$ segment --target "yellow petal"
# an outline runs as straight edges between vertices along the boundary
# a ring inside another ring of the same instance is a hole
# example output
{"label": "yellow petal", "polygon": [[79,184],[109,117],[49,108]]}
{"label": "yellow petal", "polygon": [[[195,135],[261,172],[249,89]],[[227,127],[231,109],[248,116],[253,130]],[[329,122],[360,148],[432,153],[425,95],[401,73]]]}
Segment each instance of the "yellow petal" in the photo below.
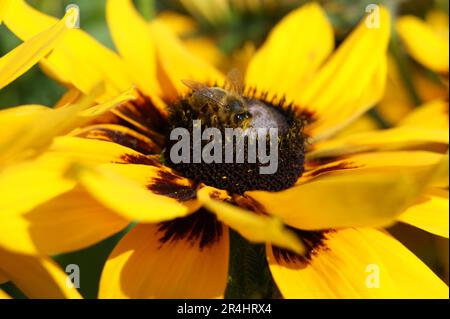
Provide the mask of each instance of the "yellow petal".
{"label": "yellow petal", "polygon": [[76,187],[72,190],[47,201],[28,212],[19,214],[2,214],[2,222],[0,226],[0,245],[12,251],[27,254],[53,254],[71,252],[88,247],[109,237],[126,227],[130,221],[116,214],[99,203],[80,187]]}
{"label": "yellow petal", "polygon": [[274,28],[265,44],[256,54],[251,61],[247,70],[246,81],[249,86],[256,87],[262,92],[266,91],[279,96],[286,94],[292,97],[309,81],[311,81],[317,70],[332,51],[334,46],[333,30],[324,12],[318,4],[313,3],[305,5],[289,14]]}
{"label": "yellow petal", "polygon": [[108,0],[106,10],[109,28],[116,47],[130,69],[134,81],[144,93],[151,96],[155,94],[160,94],[160,89],[158,86],[156,51],[155,46],[151,38],[152,36],[145,21],[136,10],[131,0]]}
{"label": "yellow petal", "polygon": [[[402,77],[397,63],[392,55],[388,53],[388,65],[386,89],[383,98],[377,106],[377,110],[385,121],[393,125],[395,125],[401,120],[410,112],[415,108],[415,104],[409,93]],[[415,73],[411,71],[413,79]]]}
{"label": "yellow petal", "polygon": [[269,265],[276,284],[285,298],[318,299],[344,298],[348,299],[373,298],[448,298],[449,288],[430,269],[405,247],[389,235],[373,229],[346,229],[329,234],[322,246],[315,251],[309,262],[305,263],[293,260],[287,261],[282,258],[277,260],[274,256],[272,248],[268,246],[268,255]]}
{"label": "yellow petal", "polygon": [[[219,49],[217,44],[212,39],[205,36],[206,37],[197,37],[184,39],[184,43],[188,50],[193,54],[203,60],[209,63],[219,69],[227,71],[231,67],[228,60],[226,55]],[[237,67],[238,58],[233,58],[233,62],[236,62],[236,65],[232,65],[233,67]]]}
{"label": "yellow petal", "polygon": [[[67,170],[68,165],[67,161],[50,158],[40,158],[30,162],[25,162],[8,168],[0,172],[0,186],[1,200],[0,217],[5,221],[0,227],[8,228],[8,222],[9,218],[14,218],[19,215],[27,212],[45,202],[70,190],[75,186],[74,182],[64,178],[63,174]],[[0,232],[0,245],[14,245],[21,250],[32,251],[34,247],[30,247],[29,242],[21,241],[15,241],[10,238],[11,234],[6,230]]]}
{"label": "yellow petal", "polygon": [[[98,98],[98,101],[103,101],[109,99],[133,86],[127,69],[123,61],[111,50],[105,47],[84,32],[78,29],[68,30],[66,35],[57,48],[43,62],[44,70],[54,77],[58,80],[66,84],[71,84],[85,94],[90,92],[101,82],[105,83],[106,89],[103,95]],[[11,31],[23,40],[27,40],[46,29],[54,25],[56,21],[55,18],[46,15],[32,8],[24,0],[16,0],[11,5],[8,15],[5,19],[5,23]]]}
{"label": "yellow petal", "polygon": [[99,125],[91,125],[73,132],[72,135],[85,138],[107,141],[119,144],[133,149],[143,154],[160,154],[162,151],[161,147],[149,138],[144,135],[126,127],[120,125],[110,124],[101,124]]}
{"label": "yellow petal", "polygon": [[229,245],[228,229],[224,227],[219,241],[201,249],[197,245],[182,239],[162,244],[160,240],[161,233],[156,225],[138,225],[120,241],[110,256],[104,268],[101,279],[99,297],[104,298],[191,298],[195,299],[202,298],[223,298],[226,286],[228,273]]}
{"label": "yellow petal", "polygon": [[213,199],[215,192],[212,192],[210,188],[204,187],[198,193],[199,201],[209,210],[216,214],[218,219],[228,225],[250,241],[257,243],[263,243],[268,242],[293,251],[302,254],[304,250],[303,246],[294,233],[285,228],[281,220],[273,217],[258,215],[250,211],[245,210],[224,202]]}
{"label": "yellow petal", "polygon": [[0,126],[8,129],[2,130],[0,137],[0,146],[15,138],[15,134],[22,130],[32,122],[35,117],[40,116],[46,112],[50,108],[44,106],[38,105],[25,105],[23,106],[13,107],[5,109],[0,111]]}
{"label": "yellow petal", "polygon": [[188,50],[197,56],[222,70],[226,69],[227,62],[225,54],[219,48],[215,40],[209,37],[205,36],[196,35],[199,29],[198,25],[192,17],[174,12],[175,11],[164,11],[157,14],[157,19],[167,26],[168,28],[182,40]]}
{"label": "yellow petal", "polygon": [[[4,292],[4,291],[0,289],[0,300],[11,299],[11,297]],[[1,23],[1,19],[0,21]]]}
{"label": "yellow petal", "polygon": [[90,107],[96,94],[95,92],[90,96],[83,98],[79,103],[55,109],[46,109],[34,107],[16,108],[0,112],[0,123],[10,120],[13,123],[4,123],[10,127],[5,137],[0,138],[0,150],[1,152],[0,161],[3,165],[9,162],[16,162],[36,155],[47,147],[57,135],[62,135],[68,133],[75,128],[88,122],[116,106],[133,98],[133,91],[129,90],[115,98],[102,104]]}
{"label": "yellow petal", "polygon": [[297,104],[313,112],[317,120],[310,129],[314,140],[318,140],[331,136],[360,116],[382,98],[386,79],[386,53],[390,32],[390,17],[386,8],[380,7],[378,28],[369,28],[364,19],[360,24],[344,42],[320,70],[317,75],[303,90],[299,90],[299,95],[296,99]]}
{"label": "yellow petal", "polygon": [[[113,143],[77,138],[64,137],[56,140],[47,153],[33,161],[15,165],[3,170],[0,174],[0,190],[2,194],[1,216],[4,221],[0,226],[0,246],[7,246],[11,249],[29,253],[36,253],[37,250],[50,251],[72,250],[97,241],[123,228],[126,223],[130,221],[130,216],[120,218],[108,212],[105,208],[98,210],[98,218],[103,219],[104,226],[93,230],[98,233],[86,238],[81,237],[75,238],[78,233],[84,233],[71,227],[71,221],[75,225],[85,222],[89,223],[93,221],[83,217],[87,215],[91,220],[95,214],[88,207],[85,213],[75,211],[73,216],[69,213],[65,215],[58,209],[59,218],[52,218],[49,222],[53,221],[59,223],[52,232],[44,233],[46,229],[54,226],[45,226],[46,218],[50,212],[46,208],[65,204],[59,201],[60,198],[71,198],[72,193],[63,194],[74,188],[76,181],[67,178],[67,173],[74,161],[87,162],[91,164],[98,163],[123,163],[144,161],[144,164],[151,161],[144,156],[132,150]],[[59,241],[54,238],[63,226],[67,228],[67,233],[75,235]],[[83,226],[88,234],[93,227]],[[87,203],[93,208],[104,206]],[[76,202],[67,200],[67,204],[76,204]],[[80,220],[73,218],[79,214]],[[30,233],[30,229],[35,229],[35,233]],[[83,200],[80,194],[80,204]],[[30,215],[25,214],[31,210]],[[143,178],[149,176],[144,174]]]}
{"label": "yellow petal", "polygon": [[426,14],[425,19],[426,23],[437,33],[441,35],[443,37],[447,39],[449,38],[449,18],[448,13],[445,12],[438,9],[432,9]]}
{"label": "yellow petal", "polygon": [[60,99],[54,106],[54,108],[57,108],[77,103],[82,97],[82,93],[77,89],[73,87],[72,88],[68,88],[67,90]]}
{"label": "yellow petal", "polygon": [[[61,195],[75,187],[75,181],[67,178],[66,174],[74,161],[79,161],[93,163],[126,163],[130,161],[137,161],[141,158],[145,161],[149,161],[146,157],[129,149],[113,143],[77,138],[69,138],[65,137],[56,140],[47,153],[32,161],[28,161],[4,168],[0,173],[1,217],[4,221],[0,226],[0,246],[11,246],[10,248],[29,253],[36,253],[36,243],[29,232],[30,220],[24,214],[50,200]],[[32,215],[35,219],[35,225],[38,229],[45,219],[39,219],[40,215]],[[117,223],[112,222],[118,229]],[[100,237],[104,235],[99,232]],[[64,214],[59,217],[64,218]],[[55,240],[55,245],[59,242]],[[21,233],[19,229],[25,232]]]}
{"label": "yellow petal", "polygon": [[160,99],[149,98],[140,94],[137,99],[128,102],[123,104],[111,111],[112,114],[108,114],[109,117],[105,117],[104,119],[99,119],[98,123],[105,123],[109,124],[114,123],[122,124],[124,121],[130,124],[128,126],[135,129],[153,139],[161,144],[165,141],[165,136],[161,133],[166,128],[167,124],[168,113],[167,104]]}
{"label": "yellow petal", "polygon": [[[370,88],[366,87],[361,93],[346,97],[350,98],[342,104],[338,103],[328,107],[322,111],[317,111],[317,121],[312,123],[307,129],[311,137],[311,143],[327,139],[337,134],[357,120],[378,102],[383,97],[386,85],[387,63],[386,59],[382,56],[371,79],[365,82]],[[337,101],[341,98],[336,96]]]}
{"label": "yellow petal", "polygon": [[0,89],[6,86],[23,74],[43,58],[48,55],[51,51],[59,42],[70,28],[74,27],[74,21],[79,18],[76,10],[70,10],[63,19],[48,29],[38,34],[13,50],[4,56],[0,58]]}
{"label": "yellow petal", "polygon": [[6,14],[9,6],[12,1],[13,0],[0,0],[0,25],[2,22],[3,18]]}
{"label": "yellow petal", "polygon": [[49,157],[53,156],[59,158],[71,159],[74,161],[85,161],[91,163],[126,163],[138,161],[140,160],[145,161],[147,158],[143,155],[129,148],[117,144],[104,141],[94,140],[76,137],[71,137],[65,136],[56,138],[46,153]]}
{"label": "yellow petal", "polygon": [[157,49],[158,59],[162,69],[162,73],[160,79],[163,91],[167,98],[175,98],[180,94],[188,91],[188,88],[183,84],[182,80],[190,79],[209,84],[218,83],[223,83],[223,77],[220,72],[207,62],[189,52],[178,38],[170,30],[163,22],[156,20],[151,23],[149,27]]}
{"label": "yellow petal", "polygon": [[432,76],[430,79],[429,73],[423,71],[420,66],[416,66],[413,75],[413,84],[421,101],[431,101],[437,99],[442,99],[447,100],[448,94],[448,84],[445,84],[445,78],[440,78],[437,82],[435,77],[434,80]]}
{"label": "yellow petal", "polygon": [[175,35],[182,36],[188,34],[192,34],[198,30],[198,26],[195,20],[191,17],[187,15],[180,14],[174,11],[164,11],[159,13],[157,18],[169,27]]}
{"label": "yellow petal", "polygon": [[[160,180],[164,183],[164,179],[167,174],[162,170],[154,166],[113,164],[106,164],[98,167],[78,165],[74,166],[72,171],[73,177],[81,183],[93,196],[107,207],[117,212],[130,220],[154,223],[165,221],[188,215],[197,205],[189,206],[189,204],[184,205],[181,199],[157,194],[150,188]],[[181,187],[190,187],[190,185],[175,184],[174,189],[179,186],[181,192],[186,189]],[[176,189],[173,196],[177,196]]]}
{"label": "yellow petal", "polygon": [[449,165],[450,157],[449,159],[449,154],[448,152],[444,155],[443,155],[438,164],[434,168],[428,182],[430,186],[443,189],[448,189],[449,187]]}
{"label": "yellow petal", "polygon": [[[298,185],[306,183],[316,178],[330,174],[338,173],[346,171],[357,172],[385,171],[384,174],[388,174],[390,170],[398,168],[406,169],[415,175],[426,172],[429,177],[429,183],[434,186],[444,188],[449,184],[443,181],[448,171],[445,168],[445,164],[448,163],[448,155],[427,151],[393,151],[391,152],[377,152],[349,155],[333,158],[324,158],[325,162],[319,165],[312,160],[312,162],[307,162],[306,166],[306,170],[302,177],[297,182]],[[320,163],[320,157],[317,162]],[[404,160],[408,157],[408,161]]]}
{"label": "yellow petal", "polygon": [[449,200],[448,191],[436,189],[430,189],[424,194],[411,206],[403,213],[399,217],[399,221],[406,223],[442,237],[449,238]]}
{"label": "yellow petal", "polygon": [[439,100],[435,100],[427,103],[419,107],[405,117],[399,124],[401,126],[423,127],[425,128],[436,129],[449,130],[449,106],[448,101]]}
{"label": "yellow petal", "polygon": [[76,288],[69,285],[70,281],[67,276],[54,262],[47,258],[34,257],[10,253],[0,248],[0,267],[3,272],[6,273],[13,283],[30,298],[37,299],[80,299],[81,297]]}
{"label": "yellow petal", "polygon": [[[346,136],[349,136],[364,132],[372,131],[375,130],[380,129],[379,126],[375,120],[367,114],[362,116],[356,120],[351,124],[344,129],[339,132],[335,137],[334,135],[334,139],[339,139]],[[320,142],[314,145],[314,146],[320,143]]]}
{"label": "yellow petal", "polygon": [[320,143],[315,144],[313,150],[306,155],[311,160],[323,157],[333,157],[360,152],[403,149],[419,148],[429,145],[437,144],[448,145],[449,141],[449,134],[448,130],[423,128],[419,127],[412,127],[407,126],[390,129],[370,131],[351,135],[338,139],[334,139]]}
{"label": "yellow petal", "polygon": [[245,193],[261,204],[269,213],[281,217],[285,223],[299,229],[314,230],[345,227],[368,226],[384,226],[392,223],[401,212],[417,198],[430,181],[435,169],[444,157],[438,154],[425,152],[399,152],[397,153],[375,153],[350,157],[339,162],[329,164],[307,173],[308,176],[303,177],[300,184],[284,191],[273,193],[262,191],[253,191]]}
{"label": "yellow petal", "polygon": [[226,21],[231,19],[231,5],[232,5],[229,1],[219,0],[213,1],[191,0],[180,0],[181,3],[188,12],[193,16],[200,20],[204,20],[208,21],[211,25],[216,25],[222,21]]}
{"label": "yellow petal", "polygon": [[418,18],[413,16],[405,16],[398,19],[396,27],[400,37],[402,39],[411,55],[420,63],[435,72],[448,73],[449,69],[449,40],[440,35]]}
{"label": "yellow petal", "polygon": [[[55,160],[70,162],[80,162],[88,165],[114,163],[113,165],[107,165],[104,169],[111,170],[116,173],[127,176],[140,184],[144,187],[148,187],[157,185],[161,186],[161,192],[165,187],[167,191],[164,195],[175,197],[176,194],[171,194],[170,191],[176,192],[179,187],[183,188],[187,196],[189,191],[195,194],[195,188],[189,180],[179,177],[171,170],[161,164],[159,156],[146,156],[130,148],[114,143],[104,141],[75,137],[69,137],[65,136],[56,138],[51,146],[45,154],[45,157]],[[163,175],[172,179],[166,180],[159,175]],[[159,185],[159,182],[164,182],[164,185]]]}

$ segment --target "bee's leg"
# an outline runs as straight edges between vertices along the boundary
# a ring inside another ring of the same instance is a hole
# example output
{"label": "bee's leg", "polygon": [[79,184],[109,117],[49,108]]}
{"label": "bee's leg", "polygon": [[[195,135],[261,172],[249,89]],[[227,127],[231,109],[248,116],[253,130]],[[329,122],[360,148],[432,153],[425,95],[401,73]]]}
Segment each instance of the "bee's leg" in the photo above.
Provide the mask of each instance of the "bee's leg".
{"label": "bee's leg", "polygon": [[218,127],[218,125],[220,122],[219,118],[218,118],[217,114],[212,114],[210,118],[212,128],[213,127]]}

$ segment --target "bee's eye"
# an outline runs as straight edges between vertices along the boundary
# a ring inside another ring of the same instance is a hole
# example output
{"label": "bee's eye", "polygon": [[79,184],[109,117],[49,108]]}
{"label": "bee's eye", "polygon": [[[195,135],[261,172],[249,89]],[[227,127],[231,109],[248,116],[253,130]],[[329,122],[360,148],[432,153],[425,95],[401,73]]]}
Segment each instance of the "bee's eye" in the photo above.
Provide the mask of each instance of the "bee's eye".
{"label": "bee's eye", "polygon": [[247,112],[242,112],[244,113],[239,113],[235,115],[235,120],[239,122],[244,120],[250,118],[251,115]]}

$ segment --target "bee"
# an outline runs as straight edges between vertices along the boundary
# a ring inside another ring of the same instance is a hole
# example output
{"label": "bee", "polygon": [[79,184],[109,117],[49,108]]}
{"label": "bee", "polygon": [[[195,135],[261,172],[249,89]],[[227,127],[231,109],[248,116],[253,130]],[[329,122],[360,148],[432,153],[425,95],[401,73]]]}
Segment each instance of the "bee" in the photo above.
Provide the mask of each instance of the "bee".
{"label": "bee", "polygon": [[228,75],[225,82],[224,88],[216,87],[210,87],[202,83],[191,80],[182,80],[183,83],[192,90],[188,97],[188,103],[199,114],[199,118],[213,127],[247,128],[249,126],[252,116],[249,111],[247,101],[242,95],[244,87],[242,83],[242,79],[238,71],[231,71]]}

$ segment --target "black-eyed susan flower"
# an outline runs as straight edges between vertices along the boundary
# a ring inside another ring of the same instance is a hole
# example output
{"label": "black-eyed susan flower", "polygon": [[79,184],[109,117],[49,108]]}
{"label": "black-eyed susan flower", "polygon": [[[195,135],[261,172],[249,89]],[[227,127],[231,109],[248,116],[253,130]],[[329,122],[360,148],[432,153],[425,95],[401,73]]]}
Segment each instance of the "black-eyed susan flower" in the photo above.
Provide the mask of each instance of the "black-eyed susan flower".
{"label": "black-eyed susan flower", "polygon": [[[22,240],[31,233],[13,224],[27,218],[32,231],[27,243],[37,252],[64,252],[86,247],[135,219],[138,223],[118,244],[105,265],[100,285],[100,298],[174,298],[223,297],[226,288],[229,258],[229,226],[251,241],[267,243],[268,262],[273,278],[285,298],[345,298],[448,297],[448,287],[415,256],[382,229],[406,213],[417,216],[407,222],[442,236],[449,236],[442,207],[448,206],[448,157],[437,152],[421,150],[431,145],[448,146],[448,139],[423,131],[414,135],[415,130],[373,132],[350,140],[333,140],[333,136],[373,106],[383,95],[386,73],[386,52],[390,28],[389,13],[380,7],[379,26],[370,27],[363,21],[338,48],[334,48],[333,30],[321,8],[315,4],[306,5],[294,11],[282,20],[250,62],[245,78],[245,100],[253,106],[252,123],[270,123],[284,130],[280,172],[263,180],[250,171],[218,169],[177,167],[166,157],[161,157],[168,140],[167,128],[174,124],[188,127],[195,113],[188,97],[192,94],[182,80],[194,80],[205,85],[221,85],[224,77],[217,70],[188,52],[171,32],[158,20],[148,23],[141,18],[128,0],[109,0],[107,10],[108,22],[120,56],[100,45],[81,31],[75,30],[43,63],[49,74],[72,88],[68,98],[87,93],[99,79],[105,81],[107,90],[99,102],[135,84],[142,94],[139,98],[116,109],[106,116],[55,141],[46,156],[78,158],[98,166],[74,166],[71,175],[80,183],[67,192],[28,213],[11,217],[9,225]],[[27,39],[40,28],[53,24],[54,20],[17,1],[5,23],[21,38]],[[436,208],[434,218],[422,218],[432,206]]]}

